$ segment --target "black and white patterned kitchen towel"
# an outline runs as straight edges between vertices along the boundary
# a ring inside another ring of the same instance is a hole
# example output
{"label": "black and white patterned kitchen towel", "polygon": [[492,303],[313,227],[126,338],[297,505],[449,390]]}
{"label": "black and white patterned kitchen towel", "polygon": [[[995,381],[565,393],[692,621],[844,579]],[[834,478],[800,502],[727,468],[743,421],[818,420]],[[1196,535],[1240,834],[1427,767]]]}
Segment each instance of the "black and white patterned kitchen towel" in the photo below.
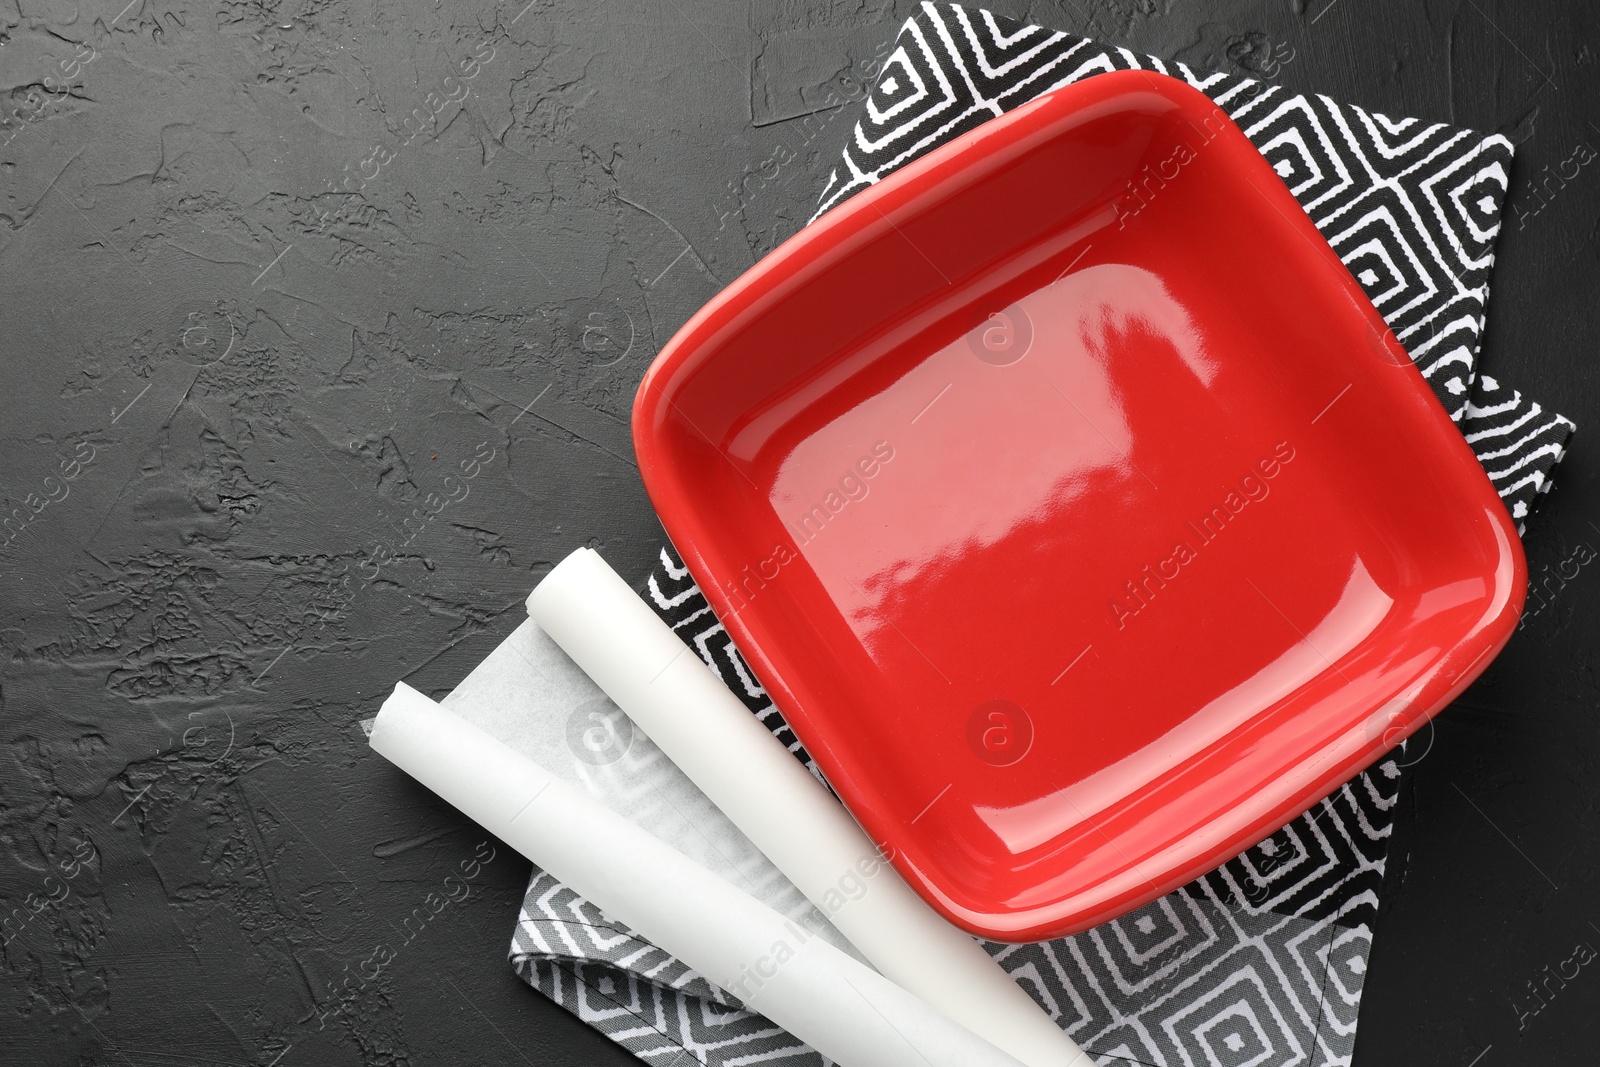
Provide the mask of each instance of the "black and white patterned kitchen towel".
{"label": "black and white patterned kitchen towel", "polygon": [[[1318,96],[1294,95],[1271,83],[1192,69],[975,10],[928,3],[906,23],[881,69],[849,144],[825,183],[818,215],[942,143],[1051,89],[1109,70],[1144,68],[1181,77],[1219,102],[1261,150],[1356,277],[1460,427],[1520,528],[1562,456],[1574,424],[1476,369],[1489,282],[1513,147],[1506,139],[1412,119],[1394,120]],[[1407,758],[1403,749],[1362,773],[1294,822],[1205,877],[1127,916],[1073,937],[1037,944],[988,946],[1001,963],[1102,1065],[1349,1065],[1395,802]],[[824,1064],[822,1058],[536,869],[513,938],[511,958],[518,975],[639,1056],[659,1065]],[[644,590],[652,605],[798,757],[810,762],[676,556],[666,547]]]}

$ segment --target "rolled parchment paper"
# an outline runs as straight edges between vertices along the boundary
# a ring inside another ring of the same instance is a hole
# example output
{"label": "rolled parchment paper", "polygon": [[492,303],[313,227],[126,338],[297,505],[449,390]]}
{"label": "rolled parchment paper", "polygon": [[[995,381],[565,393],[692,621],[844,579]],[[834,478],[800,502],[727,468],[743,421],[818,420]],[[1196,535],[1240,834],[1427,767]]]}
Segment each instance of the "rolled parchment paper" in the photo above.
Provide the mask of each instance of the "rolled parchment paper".
{"label": "rolled parchment paper", "polygon": [[498,740],[400,682],[381,709],[369,739],[372,748],[583,897],[843,1067],[1019,1067],[1016,1060],[934,1010],[880,974],[715,875]]}
{"label": "rolled parchment paper", "polygon": [[1030,1067],[1064,1067],[1092,1062],[972,938],[939,916],[902,880],[851,816],[596,553],[584,547],[568,555],[527,598],[530,616],[882,974]]}
{"label": "rolled parchment paper", "polygon": [[709,870],[831,943],[860,958],[859,953],[770,861],[666,756],[530,618],[526,618],[438,704],[479,728]]}

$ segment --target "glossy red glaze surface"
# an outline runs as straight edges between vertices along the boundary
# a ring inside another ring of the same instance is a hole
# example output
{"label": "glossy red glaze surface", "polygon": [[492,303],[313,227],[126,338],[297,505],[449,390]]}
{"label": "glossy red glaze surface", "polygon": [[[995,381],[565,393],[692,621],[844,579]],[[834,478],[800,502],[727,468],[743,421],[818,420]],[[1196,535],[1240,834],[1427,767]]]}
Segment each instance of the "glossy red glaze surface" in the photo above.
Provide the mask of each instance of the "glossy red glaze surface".
{"label": "glossy red glaze surface", "polygon": [[1359,288],[1259,153],[1204,95],[1159,74],[1099,75],[991,121],[843,204],[776,250],[699,312],[660,354],[636,398],[633,433],[646,486],[672,539],[756,673],[853,813],[917,890],[953,922],[991,939],[1032,940],[1077,931],[1121,914],[1214,867],[1280,827],[1371,762],[1460,692],[1508,640],[1524,598],[1525,566],[1516,531],[1470,450]]}

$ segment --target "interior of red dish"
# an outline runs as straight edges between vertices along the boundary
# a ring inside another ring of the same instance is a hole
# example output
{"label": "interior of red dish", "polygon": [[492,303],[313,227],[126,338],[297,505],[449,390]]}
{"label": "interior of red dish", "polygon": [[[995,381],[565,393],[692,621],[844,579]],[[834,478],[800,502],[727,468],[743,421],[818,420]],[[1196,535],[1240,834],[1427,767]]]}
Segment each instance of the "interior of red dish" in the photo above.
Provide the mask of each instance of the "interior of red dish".
{"label": "interior of red dish", "polygon": [[1463,688],[1508,638],[1523,597],[1523,557],[1508,517],[1466,445],[1375,311],[1259,153],[1207,98],[1170,78],[1130,71],[1093,78],[994,120],[847,202],[780,248],[701,311],[662,353],[638,394],[634,433],[645,482],[671,537],[757,674],[853,813],[930,903],[972,932],[1011,941],[1056,936],[1104,921],[1174,888],[1269,834],[1382,753]]}

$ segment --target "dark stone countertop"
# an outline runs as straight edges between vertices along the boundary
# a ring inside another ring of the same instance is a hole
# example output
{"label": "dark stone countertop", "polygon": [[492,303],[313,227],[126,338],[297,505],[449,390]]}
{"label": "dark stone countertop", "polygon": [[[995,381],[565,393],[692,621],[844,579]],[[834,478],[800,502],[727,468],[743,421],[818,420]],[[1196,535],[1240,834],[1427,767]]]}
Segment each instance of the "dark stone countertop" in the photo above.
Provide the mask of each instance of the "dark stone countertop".
{"label": "dark stone countertop", "polygon": [[[826,107],[827,87],[889,39],[912,5],[858,2],[377,3],[316,0],[10,0],[0,7],[0,99],[13,117],[0,131],[0,492],[44,506],[0,554],[0,914],[17,914],[0,957],[0,1061],[9,1064],[624,1064],[632,1060],[515,979],[504,959],[528,865],[501,845],[459,901],[405,926],[484,836],[366,749],[357,726],[398,678],[441,694],[511,630],[530,585],[573,546],[596,545],[624,575],[642,575],[661,537],[631,459],[625,417],[650,356],[701,303],[802,224],[848,123]],[[1438,726],[1404,796],[1354,1059],[1360,1065],[1586,1063],[1599,1039],[1600,972],[1549,984],[1538,1015],[1517,1016],[1579,941],[1600,946],[1596,822],[1600,788],[1600,570],[1572,561],[1600,540],[1592,434],[1600,427],[1591,327],[1600,327],[1597,262],[1600,13],[1591,4],[1477,0],[1065,0],[996,9],[1204,66],[1246,65],[1263,47],[1292,46],[1277,81],[1386,111],[1504,132],[1519,145],[1482,366],[1575,418],[1582,429],[1527,542],[1532,572],[1573,574]],[[351,981],[360,988],[348,1016],[318,1020],[331,988]],[[376,979],[361,967],[381,945],[393,955]]]}

